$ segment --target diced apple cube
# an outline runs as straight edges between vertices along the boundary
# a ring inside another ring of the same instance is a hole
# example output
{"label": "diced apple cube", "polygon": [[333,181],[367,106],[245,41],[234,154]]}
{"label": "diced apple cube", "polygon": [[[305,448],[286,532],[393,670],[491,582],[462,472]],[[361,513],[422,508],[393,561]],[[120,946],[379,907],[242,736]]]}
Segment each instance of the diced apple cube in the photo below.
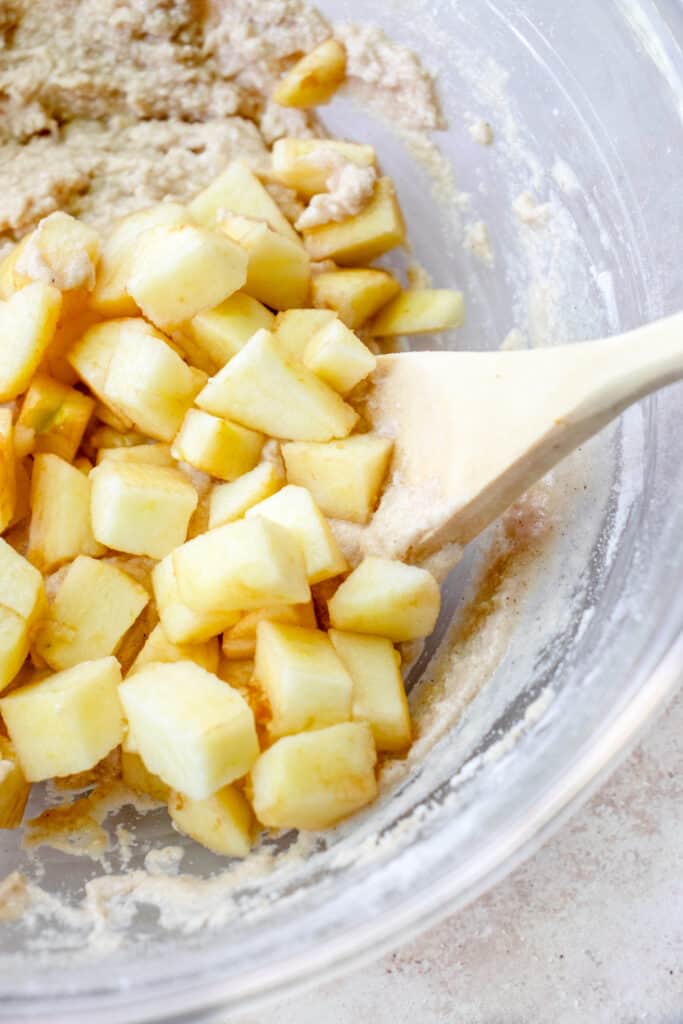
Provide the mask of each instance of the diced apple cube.
{"label": "diced apple cube", "polygon": [[245,613],[236,624],[224,633],[222,643],[222,650],[224,657],[233,660],[245,660],[253,658],[255,653],[257,630],[260,622],[264,621],[280,623],[315,629],[317,624],[312,601],[304,604],[290,605],[273,605]]}
{"label": "diced apple cube", "polygon": [[11,411],[7,409],[0,409],[0,533],[4,532],[13,520],[16,504],[16,461],[14,439],[14,430]]}
{"label": "diced apple cube", "polygon": [[225,214],[219,226],[228,237],[245,249],[248,255],[247,271],[243,291],[268,306],[278,310],[304,306],[308,298],[311,278],[310,259],[302,245],[273,230],[261,221],[254,221],[237,215]]}
{"label": "diced apple cube", "polygon": [[352,682],[350,676],[337,656],[327,635],[321,631],[266,621],[258,625],[255,661],[255,677],[267,695],[272,715],[268,728],[270,736],[274,738],[348,721],[351,715]]}
{"label": "diced apple cube", "polygon": [[217,375],[211,379],[197,397],[196,404],[215,415],[225,416],[270,436],[295,440],[324,441],[347,436],[359,418],[354,410],[308,369],[288,358],[280,349],[275,338],[267,331],[261,329]]}
{"label": "diced apple cube", "polygon": [[124,783],[135,792],[146,794],[159,803],[166,804],[172,791],[159,777],[148,771],[138,753],[123,749],[121,755],[121,772]]}
{"label": "diced apple cube", "polygon": [[[153,332],[152,328],[140,319],[124,319],[91,325],[68,351],[67,360],[78,376],[103,403],[107,408],[110,404],[105,392],[107,374],[113,355],[124,332],[129,330],[141,332]],[[132,421],[126,418],[120,422],[132,426]],[[120,418],[122,414],[117,410],[113,412]]]}
{"label": "diced apple cube", "polygon": [[31,632],[47,611],[45,589],[41,573],[25,558],[18,553],[4,540],[0,537],[0,607],[13,610],[24,620]]}
{"label": "diced apple cube", "polygon": [[363,524],[367,522],[376,506],[392,455],[393,441],[375,435],[364,434],[322,444],[302,442],[291,442],[281,446],[289,483],[307,488],[325,515]]}
{"label": "diced apple cube", "polygon": [[353,268],[349,269],[326,271],[313,276],[311,288],[311,301],[314,307],[334,311],[349,328],[356,329],[362,326],[394,297],[400,292],[400,283],[388,271],[372,268]]}
{"label": "diced apple cube", "polygon": [[326,520],[309,492],[303,487],[288,485],[247,511],[247,520],[253,517],[261,517],[284,527],[300,545],[303,551],[309,583],[316,583],[340,574],[349,567]]}
{"label": "diced apple cube", "polygon": [[0,692],[6,688],[19,672],[25,660],[29,650],[30,642],[26,620],[15,611],[4,606],[0,606]]}
{"label": "diced apple cube", "polygon": [[377,790],[374,770],[376,757],[371,730],[367,724],[350,722],[280,739],[260,756],[251,773],[252,805],[258,819],[266,826],[276,828],[325,829],[369,803],[375,798]]}
{"label": "diced apple cube", "polygon": [[172,453],[176,459],[186,462],[210,475],[226,481],[231,481],[254,468],[259,460],[265,440],[263,435],[240,425],[197,409],[189,409],[172,447]]}
{"label": "diced apple cube", "polygon": [[257,758],[259,749],[252,712],[245,700],[234,690],[217,677],[189,661],[170,664],[153,664],[145,667],[126,680],[119,688],[119,694],[139,752],[146,768],[174,789],[194,799],[202,800],[249,771]]}
{"label": "diced apple cube", "polygon": [[361,167],[370,167],[376,164],[376,154],[372,146],[327,139],[310,139],[282,138],[274,142],[272,150],[272,173],[274,178],[282,184],[295,190],[303,196],[307,198],[327,190],[327,181],[333,168],[340,158],[356,164]]}
{"label": "diced apple cube", "polygon": [[76,468],[56,455],[43,454],[35,456],[31,484],[31,505],[32,511],[27,556],[32,563],[44,573],[48,573],[79,555],[101,556],[105,550],[93,535],[90,516],[91,486],[89,479]]}
{"label": "diced apple cube", "polygon": [[205,189],[197,195],[190,205],[190,211],[197,221],[211,229],[218,225],[224,213],[228,212],[253,220],[263,222],[275,231],[301,245],[300,240],[297,234],[274,200],[253,172],[239,159],[230,163],[224,172]]}
{"label": "diced apple cube", "polygon": [[409,289],[402,292],[383,308],[379,314],[369,326],[371,333],[376,336],[392,336],[408,334],[432,333],[462,326],[464,319],[464,301],[462,293],[447,289]]}
{"label": "diced apple cube", "polygon": [[0,829],[10,829],[17,828],[21,823],[30,791],[30,785],[27,781],[19,764],[16,752],[11,741],[0,734]]}
{"label": "diced apple cube", "polygon": [[175,644],[167,638],[162,625],[158,623],[150,634],[129,671],[129,676],[151,662],[170,663],[181,661],[192,661],[207,671],[216,673],[219,662],[219,645],[216,637],[212,638],[201,643],[191,644]]}
{"label": "diced apple cube", "polygon": [[95,272],[100,253],[100,241],[97,232],[91,227],[62,211],[55,211],[42,219],[38,225],[23,242],[21,252],[17,255],[14,266],[17,287],[22,287],[32,281],[41,281],[45,284],[53,286],[63,292],[78,291],[85,293],[92,291],[95,281]]}
{"label": "diced apple cube", "polygon": [[367,557],[340,586],[328,604],[332,625],[337,629],[387,637],[396,642],[408,641],[424,638],[434,629],[440,608],[440,593],[438,583],[428,571],[393,560],[376,557]]}
{"label": "diced apple cube", "polygon": [[91,472],[91,517],[94,536],[99,542],[112,549],[160,560],[185,541],[189,522],[198,502],[197,492],[184,474],[175,469],[147,464],[107,460]]}
{"label": "diced apple cube", "polygon": [[327,103],[332,97],[346,76],[346,52],[344,46],[335,39],[328,39],[317,46],[297,62],[277,85],[273,93],[273,100],[282,106],[302,108],[307,108]]}
{"label": "diced apple cube", "polygon": [[271,329],[275,319],[274,314],[256,299],[238,291],[216,307],[198,314],[180,328],[174,336],[192,364],[211,374],[215,373],[227,363],[259,329]]}
{"label": "diced apple cube", "polygon": [[80,445],[95,405],[94,400],[71,387],[43,375],[35,376],[25,396],[17,424],[29,428],[35,433],[34,451],[40,453],[51,453],[59,456],[68,462],[72,462]]}
{"label": "diced apple cube", "polygon": [[278,467],[270,462],[263,462],[252,470],[231,483],[216,486],[211,492],[209,522],[210,530],[242,518],[249,508],[273,494],[283,486],[284,478]]}
{"label": "diced apple cube", "polygon": [[177,829],[216,854],[234,857],[246,857],[251,849],[255,826],[254,816],[248,801],[236,787],[228,785],[203,800],[193,800],[181,793],[171,792],[168,807],[171,820]]}
{"label": "diced apple cube", "polygon": [[25,390],[42,359],[54,335],[62,302],[60,292],[52,286],[37,281],[17,291],[4,302],[0,302],[0,402],[9,401]]}
{"label": "diced apple cube", "polygon": [[91,300],[92,307],[105,316],[112,317],[136,316],[139,311],[136,302],[128,292],[127,287],[131,271],[131,266],[139,238],[145,231],[158,226],[180,226],[193,223],[188,209],[179,204],[168,202],[138,211],[123,218],[115,224],[103,247],[97,273],[95,286]]}
{"label": "diced apple cube", "polygon": [[220,608],[201,612],[191,609],[181,600],[171,554],[156,565],[152,575],[155,598],[159,615],[164,632],[173,644],[197,644],[216,636],[236,623],[240,617],[240,611],[231,610],[227,612]]}
{"label": "diced apple cube", "polygon": [[395,752],[405,750],[410,744],[412,737],[410,716],[400,667],[402,658],[387,638],[338,631],[333,629],[328,634],[338,656],[344,665],[353,682],[352,708],[351,713],[354,720],[367,722],[371,727],[375,744],[377,750]]}
{"label": "diced apple cube", "polygon": [[359,213],[341,222],[330,222],[303,230],[306,248],[312,260],[331,259],[343,266],[360,264],[369,262],[395,247],[403,244],[405,240],[405,226],[392,181],[389,177],[378,178],[372,198]]}
{"label": "diced apple cube", "polygon": [[99,448],[97,455],[97,461],[98,465],[105,461],[126,462],[140,464],[148,464],[171,468],[176,464],[169,445],[158,443],[147,443],[124,447]]}
{"label": "diced apple cube", "polygon": [[278,345],[290,358],[301,361],[309,341],[319,329],[331,322],[334,318],[334,313],[327,310],[305,309],[291,309],[278,314],[274,326],[274,335]]}
{"label": "diced apple cube", "polygon": [[180,597],[189,607],[201,612],[219,608],[223,611],[248,610],[271,604],[293,604],[307,602],[310,597],[302,551],[299,543],[292,532],[263,517],[255,517],[225,525],[193,539],[177,549],[172,556]]}
{"label": "diced apple cube", "polygon": [[69,668],[83,661],[107,656],[114,653],[124,635],[133,624],[149,601],[147,591],[126,573],[107,563],[80,555],[68,566],[44,621],[38,630],[35,643],[36,653],[51,667],[57,670]]}
{"label": "diced apple cube", "polygon": [[346,395],[362,380],[375,370],[376,358],[362,341],[346,326],[336,318],[315,333],[306,346],[303,358],[304,364],[322,380],[342,395]]}
{"label": "diced apple cube", "polygon": [[124,730],[124,722],[117,691],[121,677],[118,662],[112,656],[88,661],[16,690],[0,700],[0,709],[26,779],[31,782],[78,773],[92,768],[122,741]]}

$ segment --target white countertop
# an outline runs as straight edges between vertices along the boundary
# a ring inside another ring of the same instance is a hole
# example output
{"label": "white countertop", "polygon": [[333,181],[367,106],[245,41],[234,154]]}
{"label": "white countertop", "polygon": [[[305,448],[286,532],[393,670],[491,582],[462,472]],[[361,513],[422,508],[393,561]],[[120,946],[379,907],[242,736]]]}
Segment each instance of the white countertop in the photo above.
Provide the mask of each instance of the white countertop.
{"label": "white countertop", "polygon": [[[305,1024],[525,1024],[681,1024],[683,1020],[683,694],[653,726],[639,748],[584,808],[528,862],[483,898],[408,945],[358,971],[277,1006],[277,1019]],[[236,1017],[235,1024],[261,1024],[266,1015]]]}

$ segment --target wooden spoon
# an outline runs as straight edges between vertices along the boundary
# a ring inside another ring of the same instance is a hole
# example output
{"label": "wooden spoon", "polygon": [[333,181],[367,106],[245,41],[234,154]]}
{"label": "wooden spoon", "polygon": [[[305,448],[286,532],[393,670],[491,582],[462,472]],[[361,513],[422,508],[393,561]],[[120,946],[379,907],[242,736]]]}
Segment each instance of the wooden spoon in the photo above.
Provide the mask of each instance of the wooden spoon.
{"label": "wooden spoon", "polygon": [[683,313],[612,338],[538,350],[483,352],[419,352],[380,356],[362,409],[373,430],[396,441],[393,473],[374,518],[356,542],[358,554],[376,552],[421,562],[446,545],[466,545],[551,468],[622,412],[625,408],[651,392],[683,377]]}

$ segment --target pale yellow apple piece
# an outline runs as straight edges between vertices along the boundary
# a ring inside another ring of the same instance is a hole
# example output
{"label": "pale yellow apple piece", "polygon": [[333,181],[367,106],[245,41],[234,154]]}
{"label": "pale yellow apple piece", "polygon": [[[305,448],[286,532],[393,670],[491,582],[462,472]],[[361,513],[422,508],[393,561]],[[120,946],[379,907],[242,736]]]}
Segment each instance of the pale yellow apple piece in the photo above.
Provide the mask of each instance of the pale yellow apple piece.
{"label": "pale yellow apple piece", "polygon": [[0,538],[0,608],[10,609],[26,622],[29,631],[33,631],[36,626],[45,615],[47,608],[45,589],[42,576],[38,569],[25,558],[14,550],[4,539]]}
{"label": "pale yellow apple piece", "polygon": [[227,785],[203,800],[194,800],[180,793],[172,792],[169,797],[168,808],[172,822],[177,829],[211,851],[219,855],[243,858],[247,856],[251,848],[255,830],[255,819],[249,802],[235,786]]}
{"label": "pale yellow apple piece", "polygon": [[95,403],[95,408],[93,412],[93,419],[98,421],[105,425],[122,434],[130,431],[133,425],[131,420],[127,417],[111,408],[102,401],[98,399]]}
{"label": "pale yellow apple piece", "polygon": [[292,532],[263,517],[254,517],[225,525],[188,541],[173,553],[173,564],[181,600],[199,612],[219,609],[226,612],[233,610],[249,610],[266,605],[303,603],[311,599],[301,546]]}
{"label": "pale yellow apple piece", "polygon": [[185,541],[190,519],[198,503],[197,492],[184,474],[176,469],[149,464],[107,460],[91,472],[91,517],[94,536],[99,542],[112,549],[160,560]]}
{"label": "pale yellow apple piece", "polygon": [[217,306],[198,314],[180,327],[174,338],[183,350],[189,362],[210,374],[217,372],[236,354],[258,329],[272,329],[275,318],[274,314],[256,299],[241,292],[237,292]]}
{"label": "pale yellow apple piece", "polygon": [[[99,399],[105,408],[109,408],[117,422],[110,424],[114,429],[125,429],[131,427],[133,422],[118,409],[111,410],[111,404],[105,393],[105,384],[110,363],[123,334],[128,331],[135,332],[136,337],[142,333],[157,333],[140,318],[115,320],[91,325],[68,351],[67,360],[78,376]],[[98,409],[97,418],[102,419],[102,411]]]}
{"label": "pale yellow apple piece", "polygon": [[334,319],[334,313],[326,310],[308,309],[291,309],[278,314],[274,325],[273,332],[278,345],[292,359],[301,361],[309,341],[318,330]]}
{"label": "pale yellow apple piece", "polygon": [[464,319],[464,299],[462,293],[448,289],[409,289],[402,292],[386,305],[368,327],[369,331],[375,336],[389,336],[433,333],[462,326]]}
{"label": "pale yellow apple piece", "polygon": [[16,459],[14,468],[15,484],[15,493],[14,508],[10,524],[10,528],[22,522],[31,514],[30,499],[32,459]]}
{"label": "pale yellow apple piece", "polygon": [[259,750],[252,711],[240,694],[217,677],[190,661],[169,664],[150,664],[125,680],[119,688],[120,697],[140,755],[147,769],[174,789],[194,799],[204,799],[250,770],[258,755]]}
{"label": "pale yellow apple piece", "polygon": [[30,501],[32,512],[28,543],[27,557],[42,573],[49,573],[80,555],[101,556],[106,551],[94,536],[90,519],[91,485],[89,478],[73,466],[56,455],[43,454],[35,456],[32,476]]}
{"label": "pale yellow apple piece", "polygon": [[31,782],[78,773],[92,768],[122,741],[124,730],[124,721],[117,690],[121,678],[119,664],[113,656],[90,660],[40,681],[17,689],[0,700],[0,709],[26,779]]}
{"label": "pale yellow apple piece", "polygon": [[335,39],[327,39],[299,60],[278,83],[273,93],[273,100],[284,107],[309,108],[329,102],[346,77],[346,52],[344,46]]}
{"label": "pale yellow apple piece", "polygon": [[70,310],[71,301],[76,293],[63,293],[61,310],[54,334],[39,364],[38,371],[66,385],[74,385],[79,377],[67,359],[69,352],[80,340],[88,329],[101,321],[101,316],[87,306],[78,312]]}
{"label": "pale yellow apple piece", "polygon": [[176,465],[169,445],[158,443],[145,443],[131,446],[100,448],[97,453],[97,464],[100,465],[103,461],[127,462],[139,464],[148,464],[171,468]]}
{"label": "pale yellow apple piece", "polygon": [[325,515],[363,524],[367,523],[376,507],[389,466],[393,448],[393,441],[371,434],[364,434],[326,443],[290,442],[282,446],[288,481],[308,489]]}
{"label": "pale yellow apple piece", "polygon": [[10,409],[0,409],[0,534],[12,523],[15,512],[17,495],[16,478],[16,459],[14,439],[14,428]]}
{"label": "pale yellow apple piece", "polygon": [[192,661],[207,671],[215,673],[218,668],[220,652],[217,636],[197,644],[175,644],[168,639],[162,625],[158,623],[149,635],[144,645],[132,665],[128,674],[132,675],[146,665],[153,662],[166,663],[171,663],[179,661]]}
{"label": "pale yellow apple piece", "polygon": [[10,297],[20,287],[27,283],[23,278],[16,270],[16,263],[27,244],[31,234],[25,236],[4,256],[0,262],[0,299],[4,300]]}
{"label": "pale yellow apple piece", "polygon": [[157,776],[147,770],[139,754],[133,751],[123,749],[121,755],[121,772],[124,783],[135,792],[146,794],[159,803],[166,804],[171,792],[170,788]]}
{"label": "pale yellow apple piece", "polygon": [[299,237],[272,197],[256,176],[243,161],[235,160],[230,163],[224,172],[205,189],[197,195],[190,205],[190,211],[197,221],[209,228],[217,227],[224,213],[231,213],[253,220],[263,222],[275,231],[301,245]]}
{"label": "pale yellow apple piece", "polygon": [[317,624],[312,601],[304,604],[267,606],[244,614],[237,623],[223,634],[222,651],[225,658],[242,661],[253,658],[256,650],[256,637],[259,623],[263,621],[281,623],[315,629]]}
{"label": "pale yellow apple piece", "polygon": [[284,478],[279,468],[271,462],[262,462],[252,470],[230,483],[214,486],[210,498],[209,528],[213,529],[242,518],[250,508],[279,490],[284,485]]}
{"label": "pale yellow apple piece", "polygon": [[267,695],[271,711],[271,718],[268,725],[269,735],[274,738],[348,721],[351,715],[352,680],[336,653],[326,633],[316,629],[309,629],[265,620],[258,625],[254,677]]}
{"label": "pale yellow apple piece", "polygon": [[23,401],[17,424],[32,430],[35,436],[33,451],[39,453],[52,453],[71,463],[74,459],[95,406],[94,400],[76,389],[43,375],[37,375],[32,381]]}
{"label": "pale yellow apple piece", "polygon": [[26,620],[15,611],[0,604],[0,693],[4,690],[18,674],[28,654],[30,645],[30,639]]}
{"label": "pale yellow apple piece", "polygon": [[430,634],[436,624],[440,608],[440,593],[438,583],[427,570],[398,561],[375,557],[367,557],[340,586],[327,604],[333,628],[348,631],[383,636],[397,642],[421,639]]}
{"label": "pale yellow apple piece", "polygon": [[172,453],[177,460],[184,461],[210,475],[225,481],[232,481],[254,468],[259,461],[265,440],[263,435],[226,419],[214,416],[202,410],[189,409],[173,444]]}
{"label": "pale yellow apple piece", "polygon": [[30,792],[30,784],[26,779],[20,765],[13,745],[10,740],[0,734],[0,829],[11,829],[19,827],[21,823]]}
{"label": "pale yellow apple piece", "polygon": [[322,380],[342,395],[346,395],[361,381],[374,371],[376,364],[376,358],[354,332],[344,325],[340,319],[336,318],[316,332],[307,344],[303,357],[303,363]]}
{"label": "pale yellow apple piece", "polygon": [[17,254],[14,264],[15,284],[18,289],[33,281],[39,281],[55,287],[63,292],[91,292],[94,286],[96,269],[100,254],[100,241],[98,233],[90,226],[62,211],[55,211],[42,219],[38,225],[22,243],[21,252]]}
{"label": "pale yellow apple piece", "polygon": [[377,794],[375,772],[376,754],[370,728],[366,723],[349,722],[280,739],[261,755],[252,770],[250,780],[252,805],[257,817],[264,825],[274,828],[325,829],[371,802]]}
{"label": "pale yellow apple piece", "polygon": [[314,275],[311,287],[311,301],[314,307],[334,311],[349,328],[356,329],[362,326],[394,297],[400,292],[400,283],[388,271],[372,268],[352,268],[347,269],[327,271]]}
{"label": "pale yellow apple piece", "polygon": [[300,486],[288,485],[247,511],[247,521],[253,517],[261,517],[281,526],[290,532],[303,551],[308,581],[313,584],[338,575],[347,569],[348,565],[328,524],[309,491]]}
{"label": "pale yellow apple piece", "polygon": [[54,335],[62,301],[60,292],[52,286],[37,281],[12,294],[6,301],[0,303],[0,402],[9,401],[25,390],[42,359]]}
{"label": "pale yellow apple piece", "polygon": [[91,299],[92,307],[104,316],[113,317],[136,316],[139,311],[136,302],[128,292],[127,287],[131,271],[132,260],[136,250],[139,238],[145,231],[158,226],[179,226],[192,224],[192,217],[187,209],[179,204],[168,202],[138,211],[123,218],[115,223],[103,246],[97,271],[95,287]]}
{"label": "pale yellow apple piece", "polygon": [[174,569],[172,556],[170,555],[156,565],[152,575],[155,598],[159,615],[164,632],[173,644],[197,644],[216,636],[235,624],[240,619],[240,612],[235,610],[226,612],[219,607],[212,610],[198,612],[190,608],[181,600]]}
{"label": "pale yellow apple piece", "polygon": [[84,444],[95,450],[117,450],[126,448],[141,447],[147,440],[146,436],[132,430],[120,432],[108,426],[104,425],[88,433]]}
{"label": "pale yellow apple piece", "polygon": [[272,176],[283,185],[293,189],[306,198],[310,198],[316,194],[327,191],[327,180],[340,159],[353,163],[361,167],[370,167],[376,164],[376,154],[372,146],[327,139],[311,139],[283,138],[275,141],[272,150]]}
{"label": "pale yellow apple piece", "polygon": [[57,670],[69,668],[83,661],[107,656],[114,653],[127,630],[132,626],[149,601],[148,592],[129,575],[109,563],[80,555],[68,566],[44,621],[38,629],[35,642],[35,651],[49,666]]}
{"label": "pale yellow apple piece", "polygon": [[244,249],[249,256],[243,291],[273,309],[282,310],[305,305],[309,295],[311,276],[309,257],[301,244],[275,231],[262,221],[255,221],[238,215],[224,214],[219,226],[227,237]]}
{"label": "pale yellow apple piece", "polygon": [[347,436],[358,421],[357,413],[336,393],[305,367],[288,358],[280,349],[274,336],[262,329],[255,334],[239,353],[215,376],[211,379],[197,397],[196,404],[210,413],[229,418],[270,436],[295,440],[324,441]]}
{"label": "pale yellow apple piece", "polygon": [[354,720],[367,722],[371,727],[377,751],[399,752],[408,748],[412,738],[411,720],[401,670],[401,656],[394,648],[390,640],[380,637],[344,632],[332,629],[328,634],[336,652],[351,677],[353,685],[351,716]]}
{"label": "pale yellow apple piece", "polygon": [[306,248],[311,258],[316,261],[331,259],[343,266],[352,266],[369,262],[405,242],[405,225],[392,180],[386,176],[377,180],[372,198],[359,213],[341,222],[332,222],[305,229],[303,235]]}

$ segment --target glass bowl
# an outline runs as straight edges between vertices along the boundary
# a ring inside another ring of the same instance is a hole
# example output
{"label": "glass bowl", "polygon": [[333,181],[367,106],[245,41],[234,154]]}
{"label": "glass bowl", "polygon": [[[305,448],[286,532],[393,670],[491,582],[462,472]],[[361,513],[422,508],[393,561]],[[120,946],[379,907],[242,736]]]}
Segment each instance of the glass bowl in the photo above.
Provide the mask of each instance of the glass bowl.
{"label": "glass bowl", "polygon": [[[139,820],[136,841],[110,853],[108,880],[95,863],[47,848],[28,854],[11,833],[0,833],[0,877],[18,866],[43,890],[29,917],[0,927],[0,1019],[33,1022],[211,1020],[258,1005],[378,954],[471,900],[518,864],[596,787],[677,688],[683,656],[683,468],[680,416],[681,389],[673,388],[638,406],[568,461],[500,526],[476,544],[448,579],[438,632],[413,668],[411,697],[421,725],[412,759],[388,771],[378,803],[332,832],[304,842],[288,837],[265,845],[247,864],[230,866],[172,833],[161,811]],[[680,268],[683,86],[683,12],[677,0],[577,0],[567,5],[538,0],[407,0],[366,5],[322,0],[319,7],[332,18],[373,22],[419,53],[434,72],[450,129],[438,135],[441,158],[345,99],[335,100],[324,116],[332,132],[373,141],[399,188],[416,257],[439,286],[462,285],[468,296],[467,327],[437,342],[464,348],[549,344],[619,331],[680,308],[683,290]],[[493,253],[492,267],[462,246],[480,220],[486,223]],[[146,851],[169,845],[184,850],[180,875],[165,878],[163,859]],[[468,127],[481,118],[493,125],[494,145],[479,146]],[[138,822],[134,811],[125,807],[112,819],[122,837]]]}

